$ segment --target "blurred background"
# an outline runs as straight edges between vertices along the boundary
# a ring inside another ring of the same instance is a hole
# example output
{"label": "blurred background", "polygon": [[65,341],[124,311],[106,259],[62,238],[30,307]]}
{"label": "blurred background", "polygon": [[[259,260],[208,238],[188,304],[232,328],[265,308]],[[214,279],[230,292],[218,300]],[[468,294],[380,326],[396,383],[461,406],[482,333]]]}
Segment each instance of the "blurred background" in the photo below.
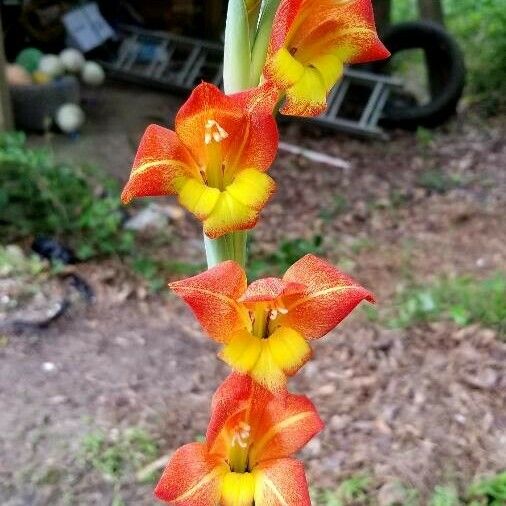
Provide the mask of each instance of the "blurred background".
{"label": "blurred background", "polygon": [[[250,238],[249,279],[280,274],[309,251],[326,257],[376,293],[377,306],[361,306],[342,326],[314,345],[315,357],[291,383],[291,389],[309,394],[326,422],[326,430],[302,452],[316,505],[443,506],[506,505],[506,259],[505,198],[506,12],[504,0],[376,0],[374,4],[379,31],[393,57],[387,62],[350,68],[341,84],[331,93],[328,113],[309,121],[280,117],[281,150],[271,172],[279,187]],[[0,504],[8,506],[71,505],[153,505],[152,489],[169,454],[183,443],[202,438],[207,424],[210,397],[228,370],[215,356],[217,347],[203,335],[189,311],[167,291],[166,281],[190,276],[206,268],[200,225],[170,198],[150,199],[125,208],[119,204],[120,187],[127,180],[140,135],[150,122],[172,126],[175,114],[194,85],[204,79],[220,85],[225,0],[82,2],[49,0],[1,1],[0,74]]]}

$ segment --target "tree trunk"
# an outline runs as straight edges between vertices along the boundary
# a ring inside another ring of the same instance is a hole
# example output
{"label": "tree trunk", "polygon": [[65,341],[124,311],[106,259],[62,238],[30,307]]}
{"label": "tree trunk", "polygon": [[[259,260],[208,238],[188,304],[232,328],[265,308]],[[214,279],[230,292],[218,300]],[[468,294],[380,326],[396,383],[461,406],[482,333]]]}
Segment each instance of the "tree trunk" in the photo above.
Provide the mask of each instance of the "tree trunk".
{"label": "tree trunk", "polygon": [[418,0],[418,6],[421,19],[427,19],[435,22],[440,24],[444,26],[444,12],[442,4],[442,0]]}
{"label": "tree trunk", "polygon": [[373,4],[374,8],[376,24],[378,31],[381,34],[387,30],[391,23],[391,8],[392,0],[374,0]]}
{"label": "tree trunk", "polygon": [[1,14],[0,10],[0,131],[12,130],[13,126],[13,120],[10,99],[6,78],[6,63],[3,40],[4,41]]}

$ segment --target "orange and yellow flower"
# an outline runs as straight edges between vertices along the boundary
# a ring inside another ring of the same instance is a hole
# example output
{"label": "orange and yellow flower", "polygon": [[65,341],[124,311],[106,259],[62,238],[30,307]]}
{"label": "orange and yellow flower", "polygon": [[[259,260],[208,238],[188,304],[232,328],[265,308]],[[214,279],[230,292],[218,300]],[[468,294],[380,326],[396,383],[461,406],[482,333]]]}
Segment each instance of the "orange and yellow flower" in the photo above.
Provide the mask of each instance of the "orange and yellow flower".
{"label": "orange and yellow flower", "polygon": [[177,450],[168,464],[155,490],[155,496],[176,506],[250,506],[254,505],[287,506],[311,506],[303,464],[291,457],[323,428],[323,424],[310,400],[304,396],[289,394],[275,396],[255,383],[246,376],[232,374],[220,387],[213,397],[211,419],[207,432],[205,442],[188,444]]}
{"label": "orange and yellow flower", "polygon": [[371,0],[282,0],[276,15],[270,41],[264,75],[286,93],[286,100],[281,112],[288,115],[305,116],[316,116],[325,110],[327,93],[342,76],[344,63],[362,63],[385,58],[390,54],[377,37]]}
{"label": "orange and yellow flower", "polygon": [[149,125],[141,141],[130,177],[122,193],[122,202],[127,203],[136,197],[157,196],[177,194],[181,204],[203,222],[204,231],[209,238],[216,238],[229,232],[253,228],[257,221],[260,212],[275,189],[275,183],[266,173],[276,155],[278,144],[278,133],[272,110],[278,96],[276,91],[267,83],[261,87],[228,97],[212,84],[203,83],[197,87],[178,113],[175,122],[175,132],[157,125]]}
{"label": "orange and yellow flower", "polygon": [[349,314],[363,300],[373,302],[372,294],[349,277],[325,261],[312,255],[307,255],[293,265],[282,278],[269,278],[258,280],[247,286],[246,274],[236,262],[227,261],[199,275],[170,284],[171,289],[186,301],[209,336],[216,341],[224,345],[220,353],[221,358],[238,372],[249,375],[260,384],[273,391],[279,391],[285,386],[287,377],[296,373],[312,355],[308,341],[324,336]]}

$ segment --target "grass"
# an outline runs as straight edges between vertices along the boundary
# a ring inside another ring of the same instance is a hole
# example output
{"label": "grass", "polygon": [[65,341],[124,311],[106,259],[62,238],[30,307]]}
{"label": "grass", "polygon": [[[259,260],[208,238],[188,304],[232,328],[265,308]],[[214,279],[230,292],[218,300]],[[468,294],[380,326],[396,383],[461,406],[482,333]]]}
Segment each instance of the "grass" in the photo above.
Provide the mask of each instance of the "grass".
{"label": "grass", "polygon": [[84,462],[100,473],[105,480],[113,482],[118,482],[127,475],[134,472],[158,456],[158,446],[154,439],[144,430],[137,428],[129,428],[110,436],[102,431],[95,431],[88,434],[83,438],[81,445],[81,451]]}
{"label": "grass", "polygon": [[251,281],[269,275],[282,275],[294,263],[304,256],[311,253],[317,255],[322,254],[322,245],[323,241],[321,236],[314,236],[311,240],[301,239],[296,239],[283,241],[275,252],[268,255],[262,255],[251,258],[248,268],[248,279]]}
{"label": "grass", "polygon": [[[506,472],[501,472],[494,475],[477,479],[466,489],[460,492],[457,486],[452,483],[436,486],[426,500],[421,498],[422,494],[414,488],[398,483],[398,494],[393,494],[397,497],[389,506],[504,506],[506,502]],[[379,487],[375,483],[373,478],[364,474],[357,474],[343,481],[336,489],[316,490],[311,490],[312,502],[317,506],[374,506],[378,504]]]}
{"label": "grass", "polygon": [[440,280],[432,284],[413,286],[405,290],[398,295],[389,323],[392,327],[408,327],[418,323],[449,319],[462,326],[478,323],[486,327],[495,328],[502,336],[506,335],[506,306],[504,302],[506,293],[506,273],[498,273],[484,280],[476,280],[470,277],[462,277]]}
{"label": "grass", "polygon": [[332,221],[333,219],[349,210],[350,206],[347,198],[341,195],[336,195],[331,205],[321,210],[319,214],[322,219],[326,221]]}
{"label": "grass", "polygon": [[430,169],[432,170],[427,170],[421,173],[418,179],[418,185],[431,192],[443,194],[461,185],[462,183],[461,179],[456,175],[448,174],[444,171],[440,169]]}
{"label": "grass", "polygon": [[206,269],[204,264],[170,261],[161,259],[157,259],[144,255],[139,254],[133,257],[130,261],[131,269],[145,280],[149,290],[154,293],[162,291],[166,287],[168,279],[173,276],[186,277],[192,276]]}

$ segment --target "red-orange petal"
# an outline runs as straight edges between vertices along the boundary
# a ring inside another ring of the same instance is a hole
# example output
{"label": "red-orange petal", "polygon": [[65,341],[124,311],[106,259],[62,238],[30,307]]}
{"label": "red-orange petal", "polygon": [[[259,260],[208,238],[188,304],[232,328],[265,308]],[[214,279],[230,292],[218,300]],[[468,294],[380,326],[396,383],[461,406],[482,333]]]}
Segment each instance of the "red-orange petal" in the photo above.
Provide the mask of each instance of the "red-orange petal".
{"label": "red-orange petal", "polygon": [[293,297],[287,307],[288,313],[282,317],[282,325],[295,329],[308,339],[320,338],[329,332],[339,323],[363,300],[374,302],[373,294],[361,286],[352,278],[337,269],[327,262],[313,255],[306,255],[287,270],[283,280],[301,283],[307,286],[305,295]]}
{"label": "red-orange petal", "polygon": [[175,193],[174,183],[178,178],[186,176],[198,177],[198,170],[193,159],[188,151],[178,138],[174,131],[153,124],[148,126],[141,140],[133,165],[130,177],[121,195],[122,202],[126,204],[136,197],[155,196],[161,196]]}
{"label": "red-orange petal", "polygon": [[161,500],[177,506],[216,506],[220,500],[222,480],[228,468],[222,460],[214,456],[209,455],[205,444],[199,443],[192,443],[179,448],[174,454],[167,465],[155,489],[155,496]]}
{"label": "red-orange petal", "polygon": [[252,392],[253,384],[252,380],[249,376],[240,374],[233,372],[226,378],[213,395],[211,406],[211,415],[206,434],[206,442],[211,449],[216,439],[230,417],[239,410],[243,409],[245,402],[249,402]]}
{"label": "red-orange petal", "polygon": [[293,26],[294,22],[298,22],[297,17],[299,15],[302,5],[307,2],[304,0],[281,0],[281,2],[276,13],[270,40],[268,52],[268,58],[278,51],[285,43],[288,35]]}
{"label": "red-orange petal", "polygon": [[323,429],[324,424],[311,401],[305,396],[288,393],[284,397],[272,396],[269,402],[253,402],[251,412],[251,419],[255,421],[252,431],[252,446],[250,452],[250,461],[252,465],[273,459],[289,457],[305,446],[307,442]]}
{"label": "red-orange petal", "polygon": [[240,265],[232,261],[226,261],[196,276],[170,283],[169,287],[188,304],[204,330],[211,338],[220,343],[227,342],[230,335],[245,328],[249,320],[246,309],[236,301],[245,292],[247,284],[246,276]]}
{"label": "red-orange petal", "polygon": [[301,294],[304,292],[305,286],[299,283],[291,282],[287,282],[278,278],[271,277],[257,280],[251,283],[241,298],[240,301],[246,305],[254,305],[255,303],[272,302],[281,297],[297,294]]}
{"label": "red-orange petal", "polygon": [[255,487],[254,504],[261,506],[267,505],[278,506],[311,506],[311,504],[306,477],[302,463],[294,459],[285,458],[276,460],[267,461],[258,466],[253,472],[255,479]]}

